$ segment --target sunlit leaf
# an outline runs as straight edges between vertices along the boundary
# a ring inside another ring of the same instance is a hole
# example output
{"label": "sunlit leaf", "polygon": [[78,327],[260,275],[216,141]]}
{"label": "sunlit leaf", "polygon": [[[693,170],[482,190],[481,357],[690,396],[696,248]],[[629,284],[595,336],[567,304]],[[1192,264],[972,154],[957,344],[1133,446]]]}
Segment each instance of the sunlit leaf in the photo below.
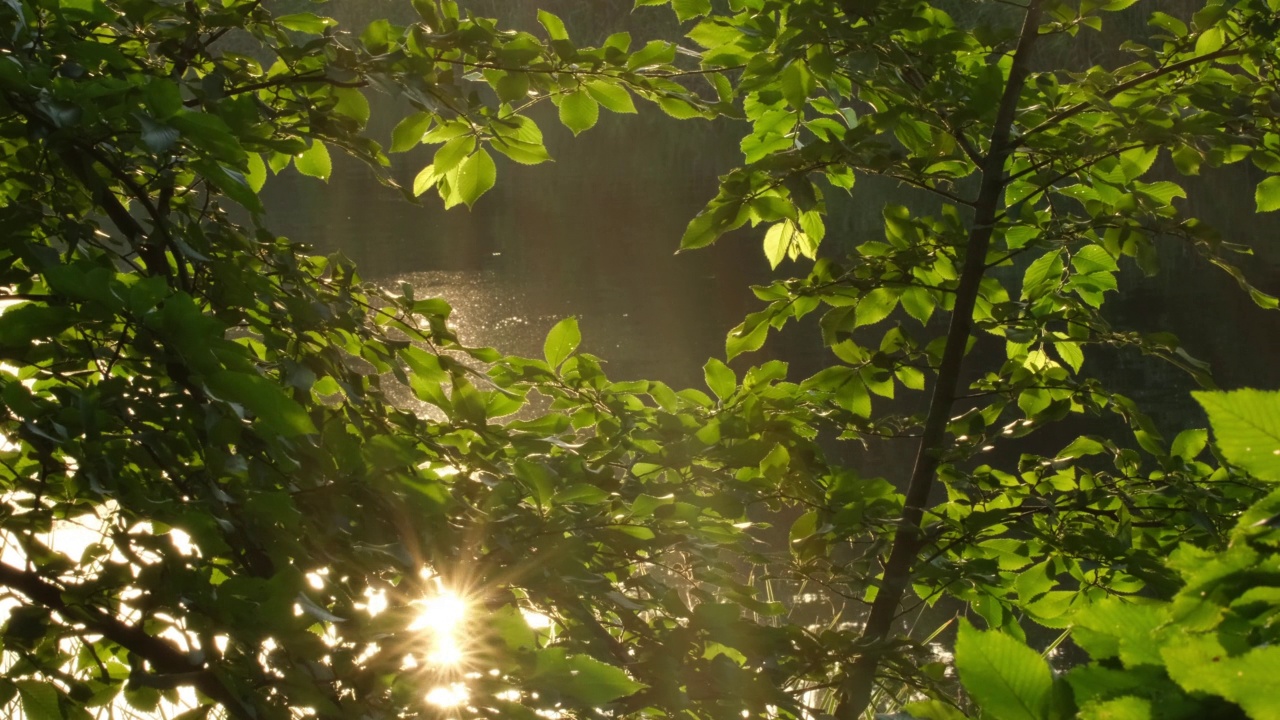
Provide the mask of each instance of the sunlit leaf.
{"label": "sunlit leaf", "polygon": [[1280,210],[1280,176],[1274,174],[1260,182],[1256,187],[1255,198],[1258,212],[1268,212]]}
{"label": "sunlit leaf", "polygon": [[559,107],[559,117],[562,123],[576,135],[589,129],[596,124],[599,114],[599,104],[588,90],[578,90],[564,96],[561,100]]}
{"label": "sunlit leaf", "polygon": [[553,368],[557,367],[574,352],[580,343],[582,338],[576,318],[570,317],[562,320],[552,327],[544,342],[544,357],[547,363]]}
{"label": "sunlit leaf", "polygon": [[715,358],[710,358],[704,366],[704,374],[707,385],[718,398],[725,401],[732,395],[737,385],[736,373],[722,362]]}
{"label": "sunlit leaf", "polygon": [[1229,392],[1196,392],[1192,395],[1206,410],[1218,445],[1227,459],[1262,479],[1280,482],[1280,392],[1243,389]]}
{"label": "sunlit leaf", "polygon": [[486,150],[481,149],[471,155],[457,167],[455,191],[464,203],[469,207],[474,204],[477,199],[494,186],[496,182],[496,166],[492,158]]}
{"label": "sunlit leaf", "polygon": [[1053,677],[1048,665],[1039,654],[1022,643],[998,631],[979,632],[966,621],[961,621],[956,644],[956,666],[964,686],[986,713],[1006,720],[1048,720],[1052,693]]}
{"label": "sunlit leaf", "polygon": [[326,145],[318,140],[314,140],[309,148],[294,159],[294,165],[301,174],[327,180],[332,172],[332,162]]}

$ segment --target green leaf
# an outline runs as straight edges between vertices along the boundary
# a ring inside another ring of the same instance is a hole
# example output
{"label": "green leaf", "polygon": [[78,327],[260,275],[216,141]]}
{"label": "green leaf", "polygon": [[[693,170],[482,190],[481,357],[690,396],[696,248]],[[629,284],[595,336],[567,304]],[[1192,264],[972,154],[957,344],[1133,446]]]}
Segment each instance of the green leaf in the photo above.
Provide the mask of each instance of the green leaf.
{"label": "green leaf", "polygon": [[698,17],[709,14],[712,8],[710,0],[671,0],[672,8],[676,14],[679,21],[683,22]]}
{"label": "green leaf", "polygon": [[258,153],[249,153],[248,158],[248,173],[245,177],[246,181],[251,189],[256,193],[260,193],[267,179],[267,169],[265,164],[261,157]]}
{"label": "green leaf", "polygon": [[818,512],[814,510],[810,510],[802,515],[793,522],[789,530],[788,538],[794,550],[796,544],[804,540],[813,534],[817,530],[819,517]]}
{"label": "green leaf", "polygon": [[668,115],[677,119],[690,119],[694,118],[705,117],[705,113],[686,100],[676,97],[664,96],[659,101],[659,107]]}
{"label": "green leaf", "polygon": [[1131,695],[1117,698],[1099,702],[1091,702],[1082,707],[1078,716],[1079,720],[1152,720],[1151,700]]}
{"label": "green leaf", "polygon": [[192,162],[191,167],[219,190],[246,208],[257,213],[264,212],[260,200],[250,185],[248,179],[240,172],[224,166],[217,162],[207,159],[200,159]]}
{"label": "green leaf", "polygon": [[737,28],[714,19],[708,19],[697,24],[686,36],[705,49],[712,49],[725,45],[742,37],[741,31]]}
{"label": "green leaf", "polygon": [[322,34],[327,28],[337,26],[337,21],[332,18],[319,16],[309,12],[305,12],[279,16],[275,18],[276,22],[287,29],[308,34]]}
{"label": "green leaf", "polygon": [[771,226],[764,237],[763,246],[765,255],[769,262],[771,267],[775,269],[788,254],[794,243],[798,241],[801,234],[790,220],[785,220]]}
{"label": "green leaf", "polygon": [[168,119],[168,123],[179,130],[184,138],[193,145],[205,151],[212,157],[232,165],[238,165],[244,161],[245,152],[240,143],[227,124],[220,117],[202,112],[184,111]]}
{"label": "green leaf", "polygon": [[514,72],[503,72],[490,83],[501,101],[508,103],[514,103],[527,99],[530,86],[530,82],[528,74],[524,72],[512,71]]}
{"label": "green leaf", "polygon": [[707,386],[721,400],[727,400],[733,393],[737,386],[737,378],[733,370],[716,358],[710,358],[704,366],[704,375]]}
{"label": "green leaf", "polygon": [[686,228],[681,240],[680,251],[700,248],[711,244],[723,234],[744,224],[750,215],[747,209],[741,202],[730,202],[730,203],[710,205],[692,219]]}
{"label": "green leaf", "polygon": [[557,16],[544,10],[539,10],[537,14],[539,23],[547,30],[549,37],[553,40],[567,40],[569,36],[562,20]]}
{"label": "green leaf", "polygon": [[206,379],[206,384],[211,394],[224,401],[241,406],[251,412],[263,427],[273,433],[286,437],[316,433],[317,429],[303,406],[288,396],[279,384],[257,374],[226,370],[216,372]]}
{"label": "green leaf", "polygon": [[441,174],[449,172],[459,165],[472,153],[476,145],[476,140],[474,136],[467,135],[455,138],[447,142],[436,151],[432,164],[436,173]]}
{"label": "green leaf", "polygon": [[453,189],[459,198],[470,207],[474,204],[476,200],[496,184],[496,166],[491,156],[487,151],[482,149],[469,156],[457,169],[456,179]]}
{"label": "green leaf", "polygon": [[1060,451],[1057,455],[1057,459],[1069,459],[1102,453],[1106,450],[1105,446],[1100,442],[1084,435],[1074,440]]}
{"label": "green leaf", "polygon": [[339,99],[334,108],[335,112],[355,120],[362,126],[366,124],[370,116],[370,105],[364,94],[357,88],[338,87],[333,89],[333,95]]}
{"label": "green leaf", "polygon": [[1072,256],[1071,263],[1073,268],[1079,273],[1110,272],[1118,271],[1119,267],[1114,258],[1108,253],[1106,249],[1098,245],[1087,245],[1079,250]]}
{"label": "green leaf", "polygon": [[513,650],[530,650],[537,647],[537,634],[526,619],[520,610],[510,605],[505,605],[495,611],[487,614],[485,621],[486,626],[494,635],[502,640],[507,647]]}
{"label": "green leaf", "polygon": [[574,352],[581,342],[581,334],[577,319],[572,316],[559,321],[549,332],[544,342],[544,357],[546,361],[553,369],[561,364]]}
{"label": "green leaf", "polygon": [[626,65],[627,69],[633,71],[652,66],[669,64],[674,61],[676,52],[674,43],[658,40],[649,42],[629,58]]}
{"label": "green leaf", "polygon": [[182,134],[175,128],[160,123],[140,113],[137,117],[142,128],[142,132],[140,138],[148,150],[158,154],[168,152],[177,142]]}
{"label": "green leaf", "polygon": [[1071,342],[1057,342],[1052,344],[1060,358],[1076,372],[1079,373],[1082,367],[1084,360],[1084,354],[1079,343]]}
{"label": "green leaf", "polygon": [[1225,36],[1222,28],[1216,26],[1209,28],[1203,32],[1197,40],[1195,50],[1197,55],[1203,55],[1215,52],[1223,47],[1225,40]]}
{"label": "green leaf", "polygon": [[414,147],[422,141],[423,136],[429,128],[434,119],[435,115],[425,112],[420,112],[408,116],[401,120],[393,129],[392,138],[391,152],[404,152]]}
{"label": "green leaf", "polygon": [[420,196],[436,185],[442,175],[435,172],[434,165],[427,165],[416,175],[413,185],[413,195]]}
{"label": "green leaf", "polygon": [[534,165],[549,161],[551,158],[545,147],[541,142],[535,143],[530,143],[500,136],[493,139],[489,146],[518,163],[529,165]]}
{"label": "green leaf", "polygon": [[1257,185],[1255,192],[1255,199],[1258,212],[1269,212],[1280,210],[1280,175],[1273,175],[1265,179]]}
{"label": "green leaf", "polygon": [[906,704],[901,709],[914,720],[966,720],[967,716],[963,712],[948,704],[939,700],[925,700]]}
{"label": "green leaf", "polygon": [[989,716],[1005,720],[1048,720],[1053,684],[1052,672],[1040,654],[1018,641],[998,631],[979,632],[966,620],[962,620],[956,641],[955,662],[962,684]]}
{"label": "green leaf", "polygon": [[144,91],[148,107],[157,120],[165,120],[183,111],[184,107],[181,91],[177,83],[167,78],[153,78],[147,85]]}
{"label": "green leaf", "polygon": [[589,80],[585,84],[588,93],[602,106],[615,113],[637,113],[636,108],[630,94],[626,88],[616,84],[598,80]]}
{"label": "green leaf", "polygon": [[876,288],[865,295],[858,304],[856,311],[855,327],[860,327],[877,323],[889,316],[898,302],[899,291],[891,288]]}
{"label": "green leaf", "polygon": [[52,684],[33,680],[21,680],[16,682],[25,720],[63,720],[64,716],[58,702],[59,692]]}
{"label": "green leaf", "polygon": [[1184,635],[1175,638],[1161,650],[1161,656],[1171,677],[1188,692],[1202,692],[1220,696],[1241,706],[1251,718],[1280,718],[1280,647],[1272,646],[1257,647],[1233,658],[1214,635]]}
{"label": "green leaf", "polygon": [[769,326],[768,322],[760,322],[753,326],[750,330],[746,330],[742,324],[730,331],[726,338],[726,357],[731,359],[745,352],[754,352],[762,347],[768,335]]}
{"label": "green leaf", "polygon": [[804,66],[799,61],[793,61],[783,68],[778,81],[780,90],[790,106],[794,109],[801,110],[806,107],[808,97],[812,84],[812,76]]}
{"label": "green leaf", "polygon": [[1238,465],[1259,478],[1272,481],[1280,481],[1280,391],[1265,391],[1249,389],[1226,392],[1194,391],[1193,396],[1206,410],[1219,448],[1231,463]]}
{"label": "green leaf", "polygon": [[936,306],[936,301],[927,289],[916,286],[910,286],[903,291],[900,301],[904,310],[923,325],[928,322]]}
{"label": "green leaf", "polygon": [[1173,441],[1171,451],[1173,455],[1189,461],[1195,459],[1206,447],[1208,439],[1208,430],[1198,428],[1181,431]]}
{"label": "green leaf", "polygon": [[565,95],[561,100],[559,107],[559,120],[576,135],[589,129],[596,124],[599,114],[599,104],[590,92],[581,89]]}
{"label": "green leaf", "polygon": [[115,12],[100,0],[58,0],[57,7],[70,18],[78,19],[84,21],[90,21],[105,22],[115,17]]}
{"label": "green leaf", "polygon": [[556,504],[568,504],[572,503],[583,504],[597,504],[609,498],[609,493],[598,487],[587,483],[578,483],[556,492],[551,501]]}
{"label": "green leaf", "polygon": [[1051,285],[1055,284],[1060,280],[1063,268],[1061,252],[1055,251],[1046,254],[1037,259],[1029,266],[1024,275],[1022,289],[1022,295],[1023,299],[1038,297],[1044,293]]}
{"label": "green leaf", "polygon": [[563,694],[585,706],[594,708],[633,694],[646,686],[631,679],[623,670],[601,662],[587,655],[566,655],[564,649],[552,648],[538,653],[536,665],[535,677],[560,690]]}
{"label": "green leaf", "polygon": [[304,175],[316,177],[326,181],[332,173],[332,162],[327,148],[324,143],[319,140],[313,140],[310,148],[298,155],[294,160],[294,164],[298,171]]}

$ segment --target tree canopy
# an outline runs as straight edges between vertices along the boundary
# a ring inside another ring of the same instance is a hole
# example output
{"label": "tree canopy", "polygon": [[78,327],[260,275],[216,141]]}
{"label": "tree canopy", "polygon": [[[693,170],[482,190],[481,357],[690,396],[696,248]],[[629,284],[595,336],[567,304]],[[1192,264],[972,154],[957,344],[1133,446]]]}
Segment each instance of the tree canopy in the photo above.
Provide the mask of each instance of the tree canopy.
{"label": "tree canopy", "polygon": [[[1263,308],[1278,305],[1236,262],[1249,252],[1186,212],[1181,176],[1252,163],[1258,212],[1280,210],[1280,1],[1212,0],[1181,17],[1126,0],[940,3],[866,0],[638,0],[637,12],[675,12],[689,42],[615,35],[584,48],[553,13],[539,12],[540,32],[510,31],[447,0],[413,0],[414,22],[375,21],[351,34],[316,12],[277,12],[259,0],[5,0],[0,9],[0,447],[1,706],[32,720],[147,714],[237,718],[545,717],[858,718],[885,711],[916,718],[1276,717],[1280,493],[1280,394],[1222,390],[1173,336],[1115,327],[1104,303],[1139,271],[1156,272],[1162,246],[1186,247],[1227,273]],[[747,224],[759,228],[766,262],[801,261],[802,275],[753,288],[760,302],[705,365],[706,391],[607,378],[570,317],[550,329],[542,358],[513,357],[458,342],[445,300],[363,282],[352,265],[273,234],[258,192],[282,171],[326,179],[342,151],[397,188],[392,156],[425,144],[436,149],[403,194],[468,207],[497,182],[498,156],[529,165],[550,159],[530,107],[548,102],[574,134],[590,130],[604,110],[725,120],[741,130],[743,158],[675,246],[694,251]],[[1165,427],[1097,375],[1098,353],[1145,352],[1192,374],[1213,430]],[[920,205],[883,207],[883,236],[851,239],[846,257],[823,245],[828,208],[859,199],[857,180],[877,175],[919,191]],[[744,363],[777,331],[814,313],[830,364],[809,378],[790,378],[784,362]],[[1150,26],[1096,66],[1057,62],[1079,37],[1139,12]],[[910,475],[880,478],[849,449],[885,441],[915,447]],[[376,93],[411,105],[387,142],[365,133]],[[932,606],[958,618],[925,627],[915,621]],[[1043,659],[1065,642],[1078,651],[1071,662]],[[1074,439],[1043,427],[1093,428]]]}

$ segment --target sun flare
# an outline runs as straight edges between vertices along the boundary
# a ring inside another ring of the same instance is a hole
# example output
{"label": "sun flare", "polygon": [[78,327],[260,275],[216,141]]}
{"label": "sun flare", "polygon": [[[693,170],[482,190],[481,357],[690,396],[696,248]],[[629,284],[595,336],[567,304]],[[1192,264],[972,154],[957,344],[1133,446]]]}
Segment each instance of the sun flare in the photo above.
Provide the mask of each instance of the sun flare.
{"label": "sun flare", "polygon": [[457,668],[465,662],[466,649],[462,639],[468,618],[469,603],[464,597],[452,591],[442,590],[436,594],[418,601],[419,613],[409,629],[423,632],[428,645],[426,660],[429,665],[438,668]]}
{"label": "sun flare", "polygon": [[419,629],[427,629],[433,632],[443,634],[450,634],[456,632],[466,620],[468,607],[468,603],[459,595],[450,591],[444,591],[420,601],[420,611],[416,624]]}

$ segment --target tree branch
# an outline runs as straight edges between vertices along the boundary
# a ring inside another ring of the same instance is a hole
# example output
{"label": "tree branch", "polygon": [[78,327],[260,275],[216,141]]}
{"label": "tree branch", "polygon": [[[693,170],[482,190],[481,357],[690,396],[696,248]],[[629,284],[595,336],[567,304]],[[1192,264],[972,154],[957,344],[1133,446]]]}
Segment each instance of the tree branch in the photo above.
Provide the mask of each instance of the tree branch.
{"label": "tree branch", "polygon": [[[1224,47],[1216,51],[1158,68],[1149,72],[1117,85],[1099,96],[1102,100],[1109,100],[1122,93],[1140,86],[1145,83],[1170,73],[1189,68],[1204,62],[1208,62],[1228,56],[1240,54],[1240,50],[1228,47]],[[1050,128],[1092,106],[1090,102],[1081,102],[1056,113],[1021,135],[1023,140]]]}
{"label": "tree branch", "polygon": [[[965,349],[972,329],[974,308],[985,269],[986,255],[994,229],[996,215],[1005,184],[1005,164],[1015,145],[1012,130],[1022,91],[1029,72],[1029,57],[1038,34],[1041,0],[1031,0],[990,136],[989,151],[982,163],[982,179],[945,346],[910,481],[906,490],[902,520],[885,566],[884,574],[864,630],[864,642],[873,647],[889,636],[923,542],[921,524],[935,477],[947,425],[957,392]],[[870,703],[880,658],[873,650],[858,657],[851,665],[835,715],[841,720],[856,720]]]}
{"label": "tree branch", "polygon": [[152,636],[139,628],[125,623],[94,606],[65,602],[63,590],[34,573],[21,570],[0,562],[0,585],[15,590],[31,600],[59,613],[69,621],[81,623],[91,632],[98,633],[149,663],[157,675],[177,675],[205,695],[221,704],[233,718],[240,720],[255,720],[257,713],[232,692],[210,669],[191,661],[187,655],[166,641]]}

